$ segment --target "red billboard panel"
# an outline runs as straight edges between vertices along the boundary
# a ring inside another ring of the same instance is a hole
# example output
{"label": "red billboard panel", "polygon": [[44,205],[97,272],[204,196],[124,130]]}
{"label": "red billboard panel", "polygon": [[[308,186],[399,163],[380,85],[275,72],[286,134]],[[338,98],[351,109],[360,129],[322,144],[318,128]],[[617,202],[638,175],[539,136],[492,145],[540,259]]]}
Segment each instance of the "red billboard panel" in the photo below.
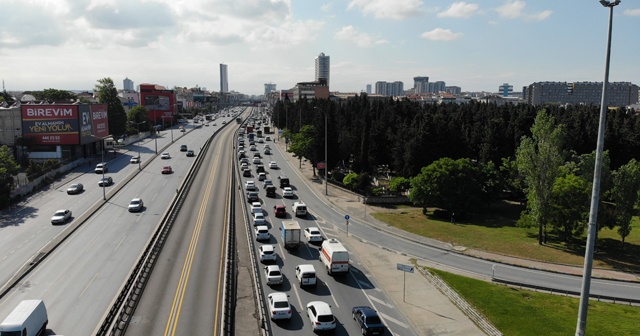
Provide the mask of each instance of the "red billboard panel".
{"label": "red billboard panel", "polygon": [[80,136],[81,140],[81,144],[85,144],[95,142],[108,136],[109,134],[107,104],[97,104],[95,105],[79,105],[80,121],[80,125],[81,131]]}
{"label": "red billboard panel", "polygon": [[77,105],[24,105],[21,107],[23,136],[34,138],[37,145],[74,145],[79,144],[79,113]]}

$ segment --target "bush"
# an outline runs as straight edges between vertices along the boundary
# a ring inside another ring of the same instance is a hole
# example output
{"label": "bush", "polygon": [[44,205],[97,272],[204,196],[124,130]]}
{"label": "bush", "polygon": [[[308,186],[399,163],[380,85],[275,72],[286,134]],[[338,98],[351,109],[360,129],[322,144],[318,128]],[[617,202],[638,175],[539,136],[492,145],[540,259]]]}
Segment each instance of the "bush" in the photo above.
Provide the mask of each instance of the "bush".
{"label": "bush", "polygon": [[350,189],[354,190],[357,186],[358,178],[358,174],[357,174],[353,172],[348,174],[343,178],[343,184],[349,188]]}

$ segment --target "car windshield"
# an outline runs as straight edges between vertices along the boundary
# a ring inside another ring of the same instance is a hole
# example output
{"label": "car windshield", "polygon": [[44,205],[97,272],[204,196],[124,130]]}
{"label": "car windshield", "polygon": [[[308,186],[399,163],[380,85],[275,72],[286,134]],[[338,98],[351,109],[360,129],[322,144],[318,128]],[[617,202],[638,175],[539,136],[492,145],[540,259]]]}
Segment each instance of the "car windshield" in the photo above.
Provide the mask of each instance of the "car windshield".
{"label": "car windshield", "polygon": [[274,303],[274,308],[288,308],[289,306],[288,302],[284,301],[277,301],[275,302]]}
{"label": "car windshield", "polygon": [[382,323],[379,317],[377,316],[370,316],[372,317],[368,317],[365,319],[367,324],[372,324],[370,325],[376,324],[380,324]]}
{"label": "car windshield", "polygon": [[333,315],[319,315],[317,318],[318,322],[332,322],[334,320]]}
{"label": "car windshield", "polygon": [[313,235],[318,235],[321,233],[318,231],[310,231],[310,234]]}
{"label": "car windshield", "polygon": [[63,216],[65,215],[65,211],[59,211],[55,213],[54,216]]}
{"label": "car windshield", "polygon": [[140,201],[138,200],[132,200],[130,204],[132,205],[136,205],[140,204]]}
{"label": "car windshield", "polygon": [[279,276],[281,275],[280,271],[270,271],[269,274],[269,276]]}

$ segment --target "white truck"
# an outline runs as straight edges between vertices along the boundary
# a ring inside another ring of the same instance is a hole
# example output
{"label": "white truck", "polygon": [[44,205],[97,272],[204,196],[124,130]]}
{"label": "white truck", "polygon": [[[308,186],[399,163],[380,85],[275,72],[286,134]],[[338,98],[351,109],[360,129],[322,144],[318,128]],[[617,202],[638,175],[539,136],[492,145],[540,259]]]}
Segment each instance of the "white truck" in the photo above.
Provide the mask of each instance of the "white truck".
{"label": "white truck", "polygon": [[298,248],[301,241],[301,231],[299,223],[296,221],[282,221],[281,229],[280,227],[283,242],[286,249]]}
{"label": "white truck", "polygon": [[334,273],[345,273],[349,271],[349,254],[346,248],[336,239],[329,239],[324,241],[319,251],[319,260],[322,261],[325,266],[327,273],[331,275]]}
{"label": "white truck", "polygon": [[292,213],[297,217],[306,217],[307,215],[307,208],[306,204],[301,201],[297,201],[299,202],[294,202],[292,206]]}
{"label": "white truck", "polygon": [[41,300],[23,300],[14,309],[0,324],[0,335],[5,336],[38,335],[45,335],[48,320],[46,308],[44,302]]}

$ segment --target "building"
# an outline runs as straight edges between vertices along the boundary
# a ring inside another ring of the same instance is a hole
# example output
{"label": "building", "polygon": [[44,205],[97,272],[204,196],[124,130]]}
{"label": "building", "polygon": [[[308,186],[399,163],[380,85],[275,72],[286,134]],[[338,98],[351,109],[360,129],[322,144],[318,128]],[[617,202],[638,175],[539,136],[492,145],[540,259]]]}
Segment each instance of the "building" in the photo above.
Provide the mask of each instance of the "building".
{"label": "building", "polygon": [[140,84],[140,102],[149,112],[149,119],[154,125],[163,124],[165,120],[168,124],[173,119],[176,113],[176,96],[174,90],[167,89],[163,86],[152,84]]}
{"label": "building", "polygon": [[428,82],[427,85],[427,92],[432,93],[446,92],[446,83],[443,81],[438,81],[434,82]]}
{"label": "building", "polygon": [[329,99],[329,86],[325,85],[323,81],[315,81],[313,82],[298,82],[292,90],[292,97],[294,102],[303,98],[310,99]]}
{"label": "building", "polygon": [[375,85],[376,94],[380,95],[389,96],[400,96],[404,95],[403,82],[399,81],[392,82],[378,81]]}
{"label": "building", "polygon": [[460,95],[462,91],[461,87],[457,86],[446,86],[445,88],[445,92],[446,92],[453,95]]}
{"label": "building", "polygon": [[228,83],[228,72],[227,65],[225,64],[220,64],[220,91],[221,93],[225,93],[229,92]]}
{"label": "building", "polygon": [[369,96],[372,92],[372,86],[371,84],[367,84],[366,87],[366,92]]}
{"label": "building", "polygon": [[429,77],[427,76],[422,76],[418,77],[414,77],[414,93],[417,94],[426,93],[431,91],[428,91]]}
{"label": "building", "polygon": [[498,93],[503,97],[508,97],[512,95],[513,93],[513,86],[508,84],[509,83],[504,83],[503,85],[499,86]]}
{"label": "building", "polygon": [[10,106],[6,103],[0,103],[0,145],[14,146],[16,139],[22,137],[22,133],[21,110],[17,103]]}
{"label": "building", "polygon": [[134,82],[131,80],[127,78],[126,77],[123,81],[123,90],[126,91],[134,91]]}
{"label": "building", "polygon": [[264,86],[264,95],[265,97],[269,95],[272,92],[276,91],[276,84],[270,83],[265,83]]}
{"label": "building", "polygon": [[[600,105],[602,93],[602,82],[536,82],[529,85],[525,91],[528,104],[535,105],[553,104],[592,105]],[[613,82],[609,84],[607,93],[608,99],[607,105],[612,106],[627,106],[638,102],[639,94],[639,86],[628,82]]]}
{"label": "building", "polygon": [[324,81],[328,87],[329,86],[330,80],[330,56],[325,56],[325,53],[320,53],[315,59],[315,82],[320,82]]}

